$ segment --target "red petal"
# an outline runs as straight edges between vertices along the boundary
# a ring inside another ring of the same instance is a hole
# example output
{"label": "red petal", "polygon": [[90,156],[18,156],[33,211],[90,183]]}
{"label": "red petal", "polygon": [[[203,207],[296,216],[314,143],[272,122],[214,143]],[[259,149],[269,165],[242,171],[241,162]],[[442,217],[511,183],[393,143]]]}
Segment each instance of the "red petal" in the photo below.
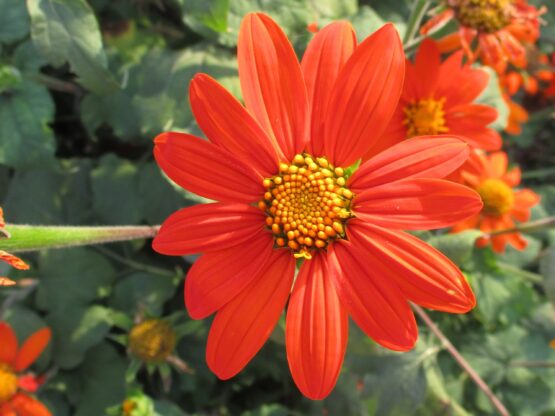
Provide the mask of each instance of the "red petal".
{"label": "red petal", "polygon": [[182,209],[172,214],[162,225],[153,242],[153,247],[158,253],[169,255],[182,255],[221,250],[243,243],[251,238],[263,229],[265,214],[257,208],[243,204],[212,203],[198,205]]}
{"label": "red petal", "polygon": [[292,47],[286,36],[276,23],[269,16],[259,13],[252,13],[245,16],[240,27],[238,43],[238,66],[243,96],[247,107],[265,130],[277,140],[287,160],[291,160],[295,154],[302,152],[308,139],[308,100],[306,90],[299,63]]}
{"label": "red petal", "polygon": [[467,64],[462,66],[462,60],[463,52],[459,51],[450,56],[442,65],[437,86],[436,97],[446,97],[445,107],[446,109],[463,104],[470,104],[486,89],[489,79],[489,74],[485,71],[478,68],[473,68]]}
{"label": "red petal", "polygon": [[49,328],[42,328],[31,335],[22,345],[18,352],[14,362],[13,367],[16,372],[20,372],[28,368],[39,357],[50,341],[51,337],[51,332]]}
{"label": "red petal", "polygon": [[346,348],[348,336],[348,315],[346,310],[341,304],[328,272],[325,254],[316,254],[313,259],[304,263],[297,277],[288,307],[286,323],[286,340],[287,356],[292,376],[299,390],[310,399],[317,400],[325,398],[331,391],[335,385],[340,372]]}
{"label": "red petal", "polygon": [[13,267],[20,270],[27,270],[29,269],[29,265],[23,261],[23,260],[18,257],[4,251],[0,251],[0,260],[1,260],[7,263]]}
{"label": "red petal", "polygon": [[354,220],[349,223],[349,239],[364,247],[368,262],[382,275],[396,282],[403,293],[409,300],[428,308],[455,313],[465,313],[474,307],[476,302],[473,292],[460,271],[449,259],[437,250],[412,235],[399,231],[387,230],[358,220]]}
{"label": "red petal", "polygon": [[483,204],[479,195],[473,190],[465,186],[445,180],[417,178],[399,181],[368,189],[357,194],[353,209],[357,217],[376,225],[392,228],[418,230],[448,227],[477,213],[482,209]]}
{"label": "red petal", "polygon": [[458,138],[446,136],[438,136],[430,137],[424,136],[406,140],[388,149],[367,161],[352,175],[348,185],[353,192],[357,193],[371,187],[409,178],[443,178],[463,164],[469,156],[469,146]]}
{"label": "red petal", "polygon": [[432,97],[439,77],[441,62],[439,49],[435,41],[430,38],[426,38],[421,44],[416,54],[414,66],[414,71],[417,76],[417,83],[413,86],[418,92],[418,97],[421,98]]}
{"label": "red petal", "polygon": [[273,238],[264,230],[260,230],[258,233],[243,243],[225,250],[205,254],[195,261],[188,273],[185,284],[185,300],[187,309],[192,319],[203,319],[221,308],[236,296],[254,279],[259,277],[273,249]]}
{"label": "red petal", "polygon": [[[48,409],[44,404],[33,398],[22,393],[18,393],[7,403],[9,407],[7,408],[14,411],[13,416],[52,416],[52,415]],[[9,412],[6,416],[12,416]]]}
{"label": "red petal", "polygon": [[0,322],[0,364],[7,364],[11,365],[15,359],[17,353],[18,343],[16,335],[10,325],[5,322]]}
{"label": "red petal", "polygon": [[418,336],[418,331],[414,317],[410,307],[403,294],[394,282],[377,272],[373,265],[366,261],[364,250],[345,240],[342,240],[329,246],[329,263],[330,273],[340,299],[343,304],[348,310],[352,318],[366,334],[379,344],[390,349],[400,351],[406,351],[412,349]]}
{"label": "red petal", "polygon": [[229,379],[241,371],[256,354],[271,334],[281,315],[290,292],[295,268],[295,261],[289,250],[274,250],[264,272],[236,297],[219,310],[212,324],[208,339],[206,354],[207,363],[210,369],[221,379]]}
{"label": "red petal", "polygon": [[277,171],[279,159],[283,159],[283,155],[277,157],[280,150],[238,100],[234,97],[214,79],[205,74],[198,74],[192,79],[189,92],[191,107],[199,126],[211,142],[222,147],[246,160],[265,177],[274,175]]}
{"label": "red petal", "polygon": [[356,49],[339,74],[332,92],[325,123],[325,135],[324,139],[326,154],[338,166],[349,166],[364,155],[372,147],[376,144],[377,139],[385,130],[397,106],[402,90],[405,68],[405,60],[401,42],[393,24],[387,24],[362,42]]}
{"label": "red petal", "polygon": [[333,86],[340,71],[356,47],[356,37],[353,29],[349,22],[340,21],[330,24],[317,33],[306,49],[301,65],[308,93],[311,113],[311,139],[308,144],[310,154],[318,156],[323,155],[324,149],[323,139],[324,135],[324,123]]}
{"label": "red petal", "polygon": [[170,132],[161,134],[155,138],[154,155],[159,165],[170,178],[185,189],[207,198],[227,202],[243,202],[250,203],[258,200],[264,193],[261,176],[250,166],[232,154],[217,146],[194,136],[182,133]]}

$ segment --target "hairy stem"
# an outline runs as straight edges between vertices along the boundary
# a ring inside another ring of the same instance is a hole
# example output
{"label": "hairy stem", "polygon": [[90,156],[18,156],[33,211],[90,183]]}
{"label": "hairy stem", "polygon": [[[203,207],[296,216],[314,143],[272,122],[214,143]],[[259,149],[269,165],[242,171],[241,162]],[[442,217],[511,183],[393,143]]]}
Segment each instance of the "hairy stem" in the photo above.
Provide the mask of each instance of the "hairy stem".
{"label": "hairy stem", "polygon": [[412,307],[417,314],[424,322],[435,336],[440,340],[442,344],[455,360],[470,377],[481,391],[486,395],[500,415],[505,416],[509,416],[509,412],[500,400],[495,395],[490,388],[480,376],[459,352],[424,310],[417,305],[413,304]]}
{"label": "hairy stem", "polygon": [[517,232],[527,232],[538,231],[555,226],[555,215],[550,217],[544,218],[539,220],[533,221],[518,225],[512,228],[504,229],[493,231],[486,236],[492,237],[499,235],[512,233]]}
{"label": "hairy stem", "polygon": [[34,251],[45,249],[70,247],[99,244],[140,239],[153,238],[157,232],[160,226],[101,226],[97,227],[85,226],[41,226],[19,225],[7,224],[5,229],[11,237],[0,239],[0,250],[16,253]]}

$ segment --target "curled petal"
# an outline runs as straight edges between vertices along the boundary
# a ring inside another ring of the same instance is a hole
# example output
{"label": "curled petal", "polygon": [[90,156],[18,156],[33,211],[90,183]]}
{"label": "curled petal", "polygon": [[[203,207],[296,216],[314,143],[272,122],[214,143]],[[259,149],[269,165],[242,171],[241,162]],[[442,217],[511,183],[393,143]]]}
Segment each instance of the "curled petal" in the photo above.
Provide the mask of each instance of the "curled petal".
{"label": "curled petal", "polygon": [[193,319],[203,319],[221,308],[236,296],[253,280],[259,277],[273,249],[273,239],[269,233],[262,229],[247,241],[227,249],[202,255],[191,267],[187,275],[185,286],[185,301],[188,312]]}
{"label": "curled petal", "polygon": [[279,162],[278,153],[279,149],[238,100],[216,81],[212,78],[205,74],[198,74],[192,79],[190,87],[190,101],[192,110],[199,125],[210,141],[221,146],[234,154],[239,155],[265,177],[275,175]]}
{"label": "curled petal", "polygon": [[353,209],[357,217],[376,225],[389,228],[418,230],[440,228],[451,226],[479,212],[482,208],[483,204],[477,192],[465,186],[445,180],[416,178],[418,179],[409,179],[367,189],[359,193],[354,201]]}
{"label": "curled petal", "polygon": [[376,144],[379,137],[385,130],[397,106],[402,90],[405,68],[405,60],[402,45],[396,30],[392,24],[387,24],[363,41],[356,49],[339,74],[331,95],[325,123],[324,145],[326,156],[337,166],[349,166],[360,158]]}
{"label": "curled petal", "polygon": [[259,199],[263,193],[262,177],[250,166],[227,151],[213,144],[194,136],[188,134],[171,132],[161,134],[155,138],[155,144],[154,155],[159,165],[170,178],[185,189],[207,198],[227,202],[253,202]]}
{"label": "curled petal", "polygon": [[250,13],[243,19],[240,29],[238,43],[238,63],[242,92],[247,107],[265,130],[276,140],[288,161],[292,160],[293,156],[303,150],[308,139],[309,114],[307,93],[300,67],[294,51],[286,36],[278,25],[267,15],[260,13]]}
{"label": "curled petal", "polygon": [[173,255],[182,255],[221,250],[240,244],[250,239],[263,229],[265,214],[257,208],[243,204],[212,203],[198,205],[182,209],[172,214],[162,225],[153,242],[153,249],[162,254]]}
{"label": "curled petal", "polygon": [[371,187],[409,178],[443,178],[462,165],[469,156],[469,146],[458,138],[450,136],[438,136],[430,137],[424,136],[406,140],[386,150],[362,164],[350,179],[349,184],[350,189],[357,193]]}
{"label": "curled petal", "polygon": [[18,257],[4,251],[0,251],[0,260],[1,260],[7,263],[13,267],[20,270],[27,270],[29,269],[29,265],[23,261],[23,260]]}
{"label": "curled petal", "polygon": [[348,315],[346,310],[339,300],[338,296],[329,276],[325,254],[316,254],[313,259],[303,264],[296,280],[287,311],[286,328],[286,340],[287,356],[291,373],[296,384],[304,395],[314,400],[319,400],[324,398],[328,395],[335,385],[340,372],[346,348],[348,333]]}
{"label": "curled petal", "polygon": [[375,269],[373,265],[366,260],[363,247],[359,247],[348,241],[342,240],[329,246],[329,265],[330,275],[335,286],[340,299],[357,325],[371,338],[384,347],[398,351],[406,351],[413,348],[417,338],[418,331],[414,316],[404,295],[395,283]]}
{"label": "curled petal", "polygon": [[271,334],[281,315],[290,292],[294,274],[295,264],[294,258],[288,250],[281,249],[272,251],[272,258],[268,261],[265,271],[236,297],[219,310],[213,322],[210,330],[206,352],[206,358],[208,366],[221,380],[229,379],[241,371],[256,354]]}
{"label": "curled petal", "polygon": [[308,144],[310,153],[317,156],[323,155],[324,147],[324,122],[334,84],[340,71],[355,49],[356,43],[356,37],[352,27],[349,22],[339,21],[328,25],[318,32],[309,44],[304,54],[301,65],[307,89],[310,106],[311,120],[311,139]]}
{"label": "curled petal", "polygon": [[14,361],[13,367],[16,372],[20,372],[28,368],[42,353],[50,341],[51,337],[51,332],[49,328],[42,328],[30,336],[23,344],[19,350]]}
{"label": "curled petal", "polygon": [[408,299],[424,307],[454,313],[466,313],[475,306],[476,302],[473,292],[459,269],[445,256],[437,250],[412,235],[399,231],[389,230],[369,224],[355,219],[348,228],[349,238],[364,247],[365,254],[368,262],[381,274],[396,282],[403,293]]}
{"label": "curled petal", "polygon": [[3,342],[0,342],[0,363],[10,364],[11,365],[15,359],[17,354],[18,344],[17,338],[15,333],[9,324],[5,322],[0,322],[0,340]]}

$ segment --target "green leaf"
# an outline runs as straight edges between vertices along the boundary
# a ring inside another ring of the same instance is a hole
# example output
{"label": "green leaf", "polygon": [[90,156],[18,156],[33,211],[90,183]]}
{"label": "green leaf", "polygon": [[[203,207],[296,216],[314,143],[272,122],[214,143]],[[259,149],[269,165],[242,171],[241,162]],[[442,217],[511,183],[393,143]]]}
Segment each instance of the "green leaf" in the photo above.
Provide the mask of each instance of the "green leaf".
{"label": "green leaf", "polygon": [[82,381],[82,393],[76,405],[77,409],[74,416],[94,416],[105,415],[108,408],[122,402],[125,398],[125,379],[126,363],[119,353],[117,353],[113,347],[107,344],[101,344],[88,352],[84,363],[79,369],[79,375]]}
{"label": "green leaf", "polygon": [[23,0],[0,0],[0,43],[9,43],[20,39],[26,36],[29,31],[29,16]]}
{"label": "green leaf", "polygon": [[229,9],[229,0],[214,0],[209,2],[202,0],[181,0],[182,8],[184,13],[183,18],[184,22],[190,26],[194,30],[198,30],[200,34],[207,33],[202,30],[203,26],[215,32],[225,32],[227,29],[227,17]]}
{"label": "green leaf", "polygon": [[132,274],[118,282],[114,289],[114,294],[109,304],[114,308],[127,312],[132,315],[140,311],[144,312],[151,316],[159,316],[162,312],[163,304],[172,297],[176,289],[173,277],[153,276],[149,274],[141,272],[137,272]]}
{"label": "green leaf", "polygon": [[367,5],[363,5],[355,15],[350,18],[351,22],[356,32],[357,37],[359,41],[367,37],[383,26],[385,22],[376,11]]}
{"label": "green leaf", "polygon": [[46,319],[52,329],[53,333],[54,350],[53,357],[57,365],[64,369],[71,369],[81,364],[87,351],[102,341],[108,333],[112,324],[111,314],[111,310],[102,306],[97,305],[89,307],[81,306],[72,306],[69,314],[67,305],[57,309],[46,317]]}
{"label": "green leaf", "polygon": [[51,123],[54,113],[54,105],[51,97],[47,89],[29,81],[23,80],[15,89],[0,93],[0,163],[19,168],[35,166],[40,164],[49,165],[52,161],[55,148],[54,138],[51,130],[47,123]]}
{"label": "green leaf", "polygon": [[552,304],[555,304],[555,247],[550,247],[542,256],[540,260],[540,271],[544,278],[543,285],[545,291],[548,298]]}
{"label": "green leaf", "polygon": [[31,36],[38,50],[52,65],[57,66],[69,62],[73,71],[79,76],[80,82],[86,88],[99,94],[107,94],[117,90],[120,87],[107,68],[107,59],[103,49],[101,36],[96,18],[92,10],[85,0],[26,0],[31,20]]}
{"label": "green leaf", "polygon": [[430,238],[427,242],[436,248],[452,260],[456,264],[459,266],[463,266],[471,257],[475,246],[475,242],[482,234],[482,232],[477,230],[467,230],[462,232],[453,234],[446,234]]}
{"label": "green leaf", "polygon": [[115,279],[115,271],[112,265],[105,257],[90,249],[76,248],[77,249],[50,251],[42,253],[39,259],[39,267],[41,271],[41,283],[38,288],[37,303],[40,308],[49,311],[63,311],[70,306],[86,305],[99,297]]}
{"label": "green leaf", "polygon": [[14,89],[21,84],[22,79],[20,71],[16,68],[12,66],[0,64],[0,94],[4,93],[8,93]]}
{"label": "green leaf", "polygon": [[488,72],[489,76],[488,84],[486,88],[476,100],[476,103],[487,105],[495,108],[498,112],[498,118],[488,127],[501,131],[507,126],[509,114],[509,109],[503,97],[499,82],[498,77],[494,70],[485,66],[479,66],[480,69]]}
{"label": "green leaf", "polygon": [[93,205],[96,212],[102,217],[103,221],[113,224],[129,223],[134,224],[139,222],[141,218],[140,207],[141,201],[138,191],[138,185],[136,179],[138,169],[136,164],[126,160],[120,159],[113,155],[108,155],[100,159],[100,165],[92,171],[91,177],[93,196]]}

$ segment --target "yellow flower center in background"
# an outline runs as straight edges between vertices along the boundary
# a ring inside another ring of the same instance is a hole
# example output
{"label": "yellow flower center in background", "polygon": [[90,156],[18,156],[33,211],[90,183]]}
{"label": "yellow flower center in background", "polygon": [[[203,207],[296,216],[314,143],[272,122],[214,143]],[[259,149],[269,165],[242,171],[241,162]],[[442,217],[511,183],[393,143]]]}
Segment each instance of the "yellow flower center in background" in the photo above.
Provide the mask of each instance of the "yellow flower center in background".
{"label": "yellow flower center in background", "polygon": [[129,399],[126,399],[123,403],[122,407],[123,415],[124,416],[131,416],[132,412],[136,409],[137,405],[136,404],[133,400]]}
{"label": "yellow flower center in background", "polygon": [[264,185],[266,189],[263,200],[259,201],[259,208],[267,213],[266,224],[273,233],[277,247],[289,247],[297,258],[311,259],[310,249],[323,249],[331,242],[337,239],[345,237],[345,229],[346,221],[353,216],[350,210],[353,193],[345,187],[346,183],[343,169],[338,167],[334,168],[326,158],[314,158],[306,154],[302,155],[298,154],[294,158],[291,164],[280,163],[278,175],[264,180]]}
{"label": "yellow flower center in background", "polygon": [[164,361],[174,350],[176,343],[176,335],[174,331],[166,321],[158,319],[150,319],[142,322],[134,326],[131,330],[129,336],[129,348],[132,354],[141,360],[147,363],[159,363]]}
{"label": "yellow flower center in background", "polygon": [[514,195],[512,189],[504,182],[498,179],[487,179],[481,183],[477,190],[480,195],[484,205],[482,212],[488,215],[499,216],[509,211],[514,206]]}
{"label": "yellow flower center in background", "polygon": [[18,386],[18,378],[9,366],[0,363],[0,404],[4,403],[8,401],[16,394]]}
{"label": "yellow flower center in background", "polygon": [[457,0],[453,6],[457,20],[464,26],[472,28],[485,33],[493,33],[505,27],[510,23],[511,17],[511,0]]}
{"label": "yellow flower center in background", "polygon": [[407,138],[425,135],[434,135],[448,132],[449,130],[446,125],[444,108],[445,98],[437,100],[432,98],[428,99],[422,99],[408,105],[404,108],[405,118],[403,122],[407,129]]}

